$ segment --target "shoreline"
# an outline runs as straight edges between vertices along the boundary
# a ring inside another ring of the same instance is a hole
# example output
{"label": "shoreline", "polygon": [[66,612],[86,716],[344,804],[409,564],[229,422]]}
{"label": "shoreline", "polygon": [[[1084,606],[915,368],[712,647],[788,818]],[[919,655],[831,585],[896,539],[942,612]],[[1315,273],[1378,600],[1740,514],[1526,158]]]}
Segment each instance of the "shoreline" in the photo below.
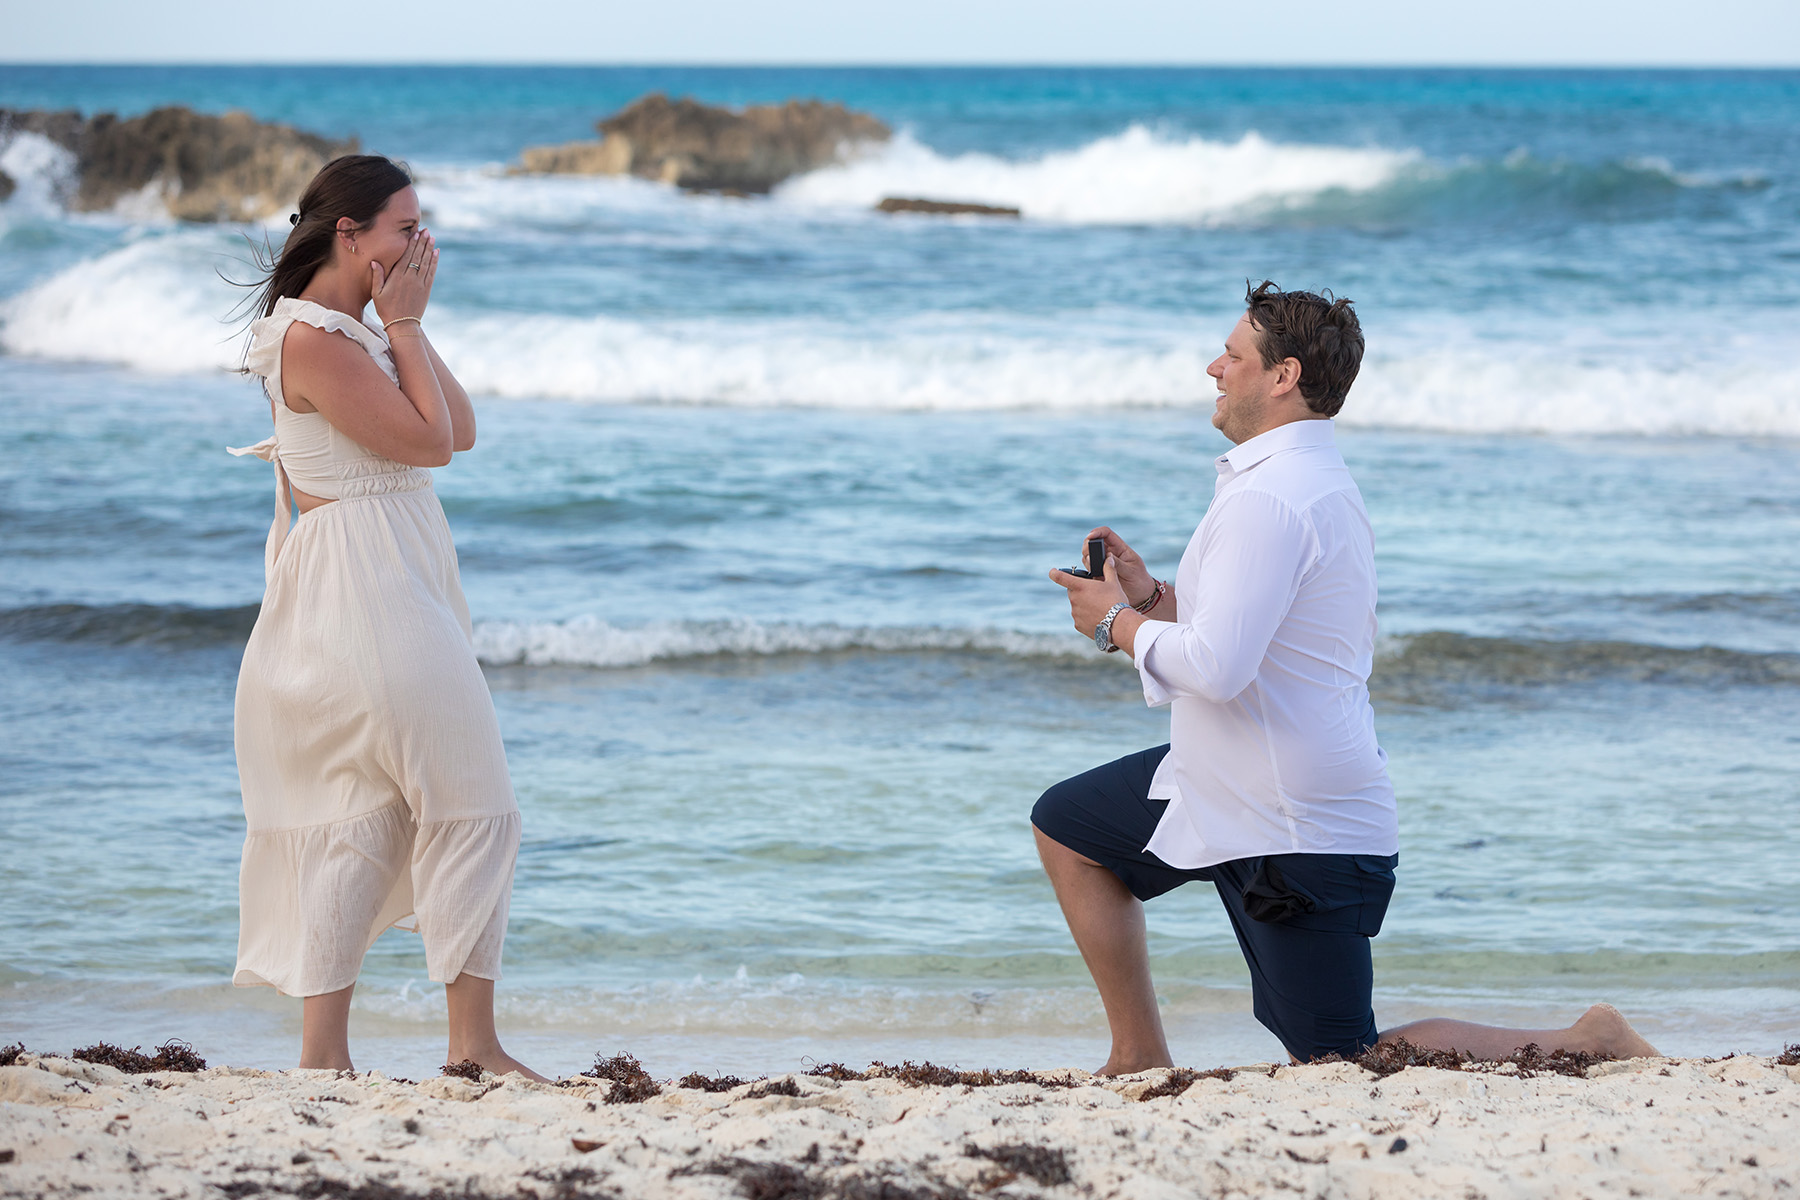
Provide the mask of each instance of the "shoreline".
{"label": "shoreline", "polygon": [[[1396,1198],[1473,1194],[1568,1197],[1631,1194],[1793,1195],[1800,1173],[1800,1047],[1777,1057],[1649,1058],[1584,1064],[1530,1059],[1446,1067],[1351,1063],[1153,1071],[1104,1081],[1083,1071],[958,1072],[919,1063],[860,1072],[834,1066],[753,1081],[690,1075],[674,1083],[651,1080],[628,1055],[597,1062],[594,1072],[548,1085],[486,1074],[400,1081],[381,1074],[228,1067],[129,1074],[104,1064],[22,1052],[0,1070],[0,1196],[338,1196],[369,1200],[616,1197],[727,1197],[920,1200],[991,1195],[1150,1198],[1271,1193]],[[193,1066],[175,1046],[162,1061]]]}
{"label": "shoreline", "polygon": [[[1098,1067],[1110,1050],[1107,1029],[1093,985],[975,992],[972,986],[904,989],[899,1002],[858,1008],[840,987],[808,986],[786,990],[779,979],[760,978],[701,994],[675,987],[549,994],[509,979],[499,1007],[506,1045],[519,1060],[552,1077],[580,1072],[597,1051],[631,1050],[657,1077],[677,1077],[692,1069],[755,1076],[805,1070],[818,1062],[925,1059],[941,1063]],[[101,981],[38,978],[10,986],[0,977],[0,1044],[21,1041],[34,1052],[59,1054],[97,1039],[154,1047],[172,1034],[187,1037],[210,1062],[280,1071],[297,1063],[301,1006],[265,990],[231,989],[228,984],[169,990],[110,988]],[[1376,1014],[1384,1029],[1452,1012],[1471,1020],[1513,1029],[1573,1021],[1599,995],[1606,995],[1664,1056],[1684,1058],[1721,1057],[1729,1053],[1774,1055],[1800,1035],[1800,995],[1772,986],[1783,970],[1754,988],[1698,987],[1677,996],[1594,983],[1582,975],[1553,995],[1526,986],[1513,996],[1447,990],[1431,997],[1376,992]],[[446,1047],[442,991],[398,1005],[400,987],[386,963],[376,962],[360,983],[351,1025],[355,1068],[420,1079],[438,1073]],[[1202,1068],[1286,1059],[1278,1041],[1254,1020],[1248,988],[1196,985],[1176,978],[1158,987],[1171,1046],[1179,1063]],[[1743,1012],[1754,1000],[1763,1005],[1752,1017]]]}

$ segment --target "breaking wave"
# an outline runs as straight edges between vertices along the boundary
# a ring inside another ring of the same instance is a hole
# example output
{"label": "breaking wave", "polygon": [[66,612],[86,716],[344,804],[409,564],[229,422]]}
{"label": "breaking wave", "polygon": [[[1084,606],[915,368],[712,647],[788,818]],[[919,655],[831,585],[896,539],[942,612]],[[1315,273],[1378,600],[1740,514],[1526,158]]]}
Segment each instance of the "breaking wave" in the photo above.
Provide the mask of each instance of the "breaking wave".
{"label": "breaking wave", "polygon": [[778,203],[809,208],[868,209],[889,195],[1017,207],[1023,218],[1070,224],[1326,224],[1443,218],[1465,221],[1487,214],[1517,213],[1559,217],[1655,205],[1687,191],[1754,191],[1770,185],[1758,172],[1704,174],[1679,171],[1663,158],[1638,158],[1587,163],[1539,158],[1521,149],[1499,159],[1438,163],[1413,150],[1279,143],[1251,131],[1234,142],[1169,137],[1135,125],[1125,132],[1031,160],[1010,160],[987,154],[942,155],[906,136],[851,161],[794,178],[775,192]]}
{"label": "breaking wave", "polygon": [[[927,314],[870,324],[822,318],[629,318],[531,313],[482,314],[448,308],[435,318],[435,338],[471,391],[490,396],[600,403],[836,408],[881,411],[1050,410],[1192,407],[1207,411],[1214,388],[1205,373],[1211,345],[1190,322],[1166,316],[1123,322],[1087,314],[1030,318],[1000,314]],[[1536,352],[1447,340],[1409,351],[1407,340],[1432,339],[1426,331],[1371,353],[1341,420],[1346,424],[1452,432],[1800,437],[1800,371],[1779,354],[1665,367],[1644,354],[1618,353],[1593,361],[1565,348]],[[0,303],[0,348],[12,354],[62,361],[100,361],[161,375],[232,370],[241,362],[242,340],[221,317],[244,297],[214,273],[242,254],[221,231],[186,231],[139,239],[75,265]]]}
{"label": "breaking wave", "polygon": [[1499,159],[1440,162],[1418,159],[1404,165],[1379,187],[1363,189],[1333,189],[1260,211],[1265,221],[1313,226],[1488,222],[1496,220],[1611,220],[1665,209],[1685,195],[1761,191],[1771,183],[1756,171],[1702,173],[1681,171],[1665,159],[1646,157],[1585,162],[1540,158],[1521,148]]}
{"label": "breaking wave", "polygon": [[481,622],[474,631],[480,660],[491,665],[565,666],[614,668],[711,657],[753,657],[823,654],[857,651],[896,653],[937,652],[995,653],[1027,658],[1078,659],[1091,647],[1073,634],[1046,635],[1003,630],[926,627],[849,627],[744,621],[698,622],[661,622],[639,627],[618,627],[592,616],[561,622]]}
{"label": "breaking wave", "polygon": [[12,354],[56,360],[113,363],[163,375],[236,369],[241,360],[242,343],[221,318],[245,297],[214,273],[231,252],[229,242],[216,231],[183,231],[169,235],[137,237],[109,252],[78,263],[0,303],[0,348]]}
{"label": "breaking wave", "polygon": [[778,203],[811,208],[871,208],[887,196],[917,197],[1018,208],[1024,218],[1078,224],[1218,223],[1252,205],[1297,202],[1329,191],[1362,192],[1387,184],[1420,158],[1414,151],[1275,143],[1251,131],[1235,142],[1166,136],[1136,124],[1121,133],[1029,160],[1012,160],[977,152],[946,157],[906,135],[843,164],[820,169],[786,182],[774,193]]}
{"label": "breaking wave", "polygon": [[[561,622],[483,622],[476,625],[476,646],[482,661],[494,666],[515,665],[614,668],[715,657],[766,657],[847,652],[1000,654],[1020,658],[1119,665],[1124,659],[1098,659],[1084,640],[1069,633],[1044,634],[1005,630],[928,627],[854,627],[744,621],[714,622],[664,622],[636,627],[617,626],[592,616]],[[1378,698],[1403,701],[1431,692],[1566,685],[1612,681],[1686,687],[1800,685],[1800,654],[1756,652],[1711,647],[1681,648],[1623,641],[1492,638],[1439,631],[1386,639],[1378,655],[1371,687]]]}
{"label": "breaking wave", "polygon": [[1377,659],[1370,689],[1378,701],[1434,702],[1448,693],[1466,694],[1495,689],[1524,689],[1608,682],[1698,688],[1733,686],[1771,687],[1800,685],[1800,654],[1785,652],[1752,652],[1707,646],[1687,648],[1608,640],[1552,640],[1481,637],[1439,631],[1389,639]]}
{"label": "breaking wave", "polygon": [[[1075,633],[925,626],[866,626],[750,621],[665,621],[627,627],[586,615],[565,621],[478,621],[473,630],[479,660],[490,667],[557,667],[610,670],[720,658],[741,659],[818,656],[844,653],[990,655],[1044,663],[1120,668],[1128,661],[1122,656],[1101,658]],[[1611,682],[1689,688],[1800,686],[1800,653],[1747,651],[1709,646],[1675,647],[1619,640],[1480,637],[1442,630],[1383,639],[1369,687],[1377,702],[1441,704],[1483,695]],[[0,610],[0,638],[15,641],[46,641],[187,649],[244,644],[255,622],[259,606],[206,607],[141,604],[54,604]]]}

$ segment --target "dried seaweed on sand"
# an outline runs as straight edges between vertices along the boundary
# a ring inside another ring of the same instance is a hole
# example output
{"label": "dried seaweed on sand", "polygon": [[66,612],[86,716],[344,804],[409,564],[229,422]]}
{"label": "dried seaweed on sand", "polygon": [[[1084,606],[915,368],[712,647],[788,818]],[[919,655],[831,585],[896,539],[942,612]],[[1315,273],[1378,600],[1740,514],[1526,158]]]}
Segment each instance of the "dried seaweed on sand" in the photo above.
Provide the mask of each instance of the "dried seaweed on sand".
{"label": "dried seaweed on sand", "polygon": [[1064,1088],[1077,1086],[1074,1082],[1063,1078],[1042,1076],[1027,1070],[999,1071],[988,1069],[966,1071],[925,1062],[919,1064],[906,1059],[900,1066],[892,1066],[879,1061],[872,1062],[866,1071],[857,1071],[837,1062],[815,1066],[805,1074],[829,1078],[842,1082],[890,1078],[910,1086],[944,1086],[989,1087],[1013,1084],[1035,1084],[1043,1087]]}
{"label": "dried seaweed on sand", "polygon": [[697,1072],[692,1072],[674,1082],[676,1087],[710,1093],[719,1093],[729,1091],[741,1086],[748,1081],[732,1075],[722,1075],[715,1077],[710,1077]]}
{"label": "dried seaweed on sand", "polygon": [[1138,1096],[1140,1102],[1163,1097],[1180,1095],[1200,1079],[1217,1079],[1228,1082],[1235,1077],[1236,1072],[1228,1067],[1203,1071],[1187,1068],[1173,1068],[1164,1079],[1153,1085]]}
{"label": "dried seaweed on sand", "polygon": [[805,1072],[807,1076],[828,1078],[838,1082],[862,1081],[869,1077],[865,1072],[853,1069],[840,1062],[831,1062],[814,1066]]}
{"label": "dried seaweed on sand", "polygon": [[[1583,1078],[1591,1067],[1614,1059],[1610,1055],[1561,1050],[1546,1052],[1537,1043],[1530,1043],[1499,1059],[1479,1061],[1467,1052],[1428,1049],[1416,1046],[1402,1038],[1380,1043],[1351,1060],[1382,1078],[1414,1066],[1455,1071],[1494,1072],[1509,1064],[1516,1068],[1518,1075],[1526,1078],[1547,1073]],[[1334,1055],[1318,1061],[1345,1061]]]}
{"label": "dried seaweed on sand", "polygon": [[746,1098],[757,1099],[772,1096],[798,1097],[802,1094],[795,1080],[790,1076],[771,1082],[760,1082],[746,1093]]}
{"label": "dried seaweed on sand", "polygon": [[[1072,1179],[1066,1151],[1062,1149],[1024,1143],[1010,1143],[984,1148],[971,1143],[964,1145],[964,1156],[986,1158],[1014,1176],[1026,1175],[1042,1186],[1055,1186],[1070,1183]],[[998,1180],[993,1186],[1002,1186],[1010,1180]]]}
{"label": "dried seaweed on sand", "polygon": [[104,1042],[71,1051],[70,1058],[78,1060],[113,1067],[128,1074],[145,1074],[164,1071],[195,1073],[206,1069],[206,1061],[195,1052],[189,1043],[173,1039],[161,1044],[154,1055],[144,1055],[139,1046],[128,1050]]}
{"label": "dried seaweed on sand", "polygon": [[919,1185],[902,1181],[891,1172],[881,1170],[831,1176],[790,1163],[757,1161],[734,1156],[676,1168],[670,1176],[713,1175],[730,1177],[747,1200],[972,1200],[972,1194],[963,1188],[939,1180]]}
{"label": "dried seaweed on sand", "polygon": [[606,1098],[606,1103],[640,1103],[661,1093],[661,1088],[633,1055],[621,1053],[609,1058],[596,1057],[594,1065],[590,1070],[582,1072],[583,1076],[610,1081],[614,1085]]}

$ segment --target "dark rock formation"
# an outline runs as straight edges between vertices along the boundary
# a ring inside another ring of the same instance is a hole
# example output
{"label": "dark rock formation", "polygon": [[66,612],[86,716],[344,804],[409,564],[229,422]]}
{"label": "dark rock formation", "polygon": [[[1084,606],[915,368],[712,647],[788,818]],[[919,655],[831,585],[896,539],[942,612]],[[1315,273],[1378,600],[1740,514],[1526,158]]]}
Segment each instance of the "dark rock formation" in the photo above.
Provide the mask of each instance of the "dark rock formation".
{"label": "dark rock formation", "polygon": [[105,112],[84,121],[76,111],[0,111],[0,137],[19,132],[38,133],[74,153],[78,183],[70,204],[83,211],[104,210],[130,194],[151,190],[177,219],[196,221],[244,221],[261,219],[292,206],[317,170],[334,157],[357,149],[356,140],[335,141],[284,125],[257,121],[247,113],[232,111],[221,116],[198,113],[184,107],[165,107],[127,120]]}
{"label": "dark rock formation", "polygon": [[911,212],[946,215],[960,214],[1016,218],[1020,217],[1022,211],[1017,208],[990,206],[971,203],[945,202],[914,198],[886,197],[876,206],[878,211],[889,213]]}
{"label": "dark rock formation", "polygon": [[530,173],[629,174],[660,180],[689,190],[764,193],[786,178],[838,161],[846,145],[888,140],[892,130],[872,116],[814,100],[748,107],[740,111],[705,105],[690,98],[671,100],[663,93],[651,93],[596,124],[604,140],[526,149],[520,169]]}
{"label": "dark rock formation", "polygon": [[1,169],[0,172],[0,202],[3,202],[11,197],[16,188],[15,181]]}
{"label": "dark rock formation", "polygon": [[47,110],[11,111],[0,109],[0,137],[16,132],[36,133],[71,150],[75,149],[87,124],[76,110],[51,111]]}

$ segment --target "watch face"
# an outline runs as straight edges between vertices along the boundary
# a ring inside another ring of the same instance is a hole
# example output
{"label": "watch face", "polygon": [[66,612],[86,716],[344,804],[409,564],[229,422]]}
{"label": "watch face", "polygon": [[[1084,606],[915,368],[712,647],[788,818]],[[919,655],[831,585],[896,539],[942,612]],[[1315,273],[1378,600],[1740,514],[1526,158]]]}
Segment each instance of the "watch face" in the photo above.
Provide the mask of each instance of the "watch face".
{"label": "watch face", "polygon": [[1094,638],[1096,646],[1103,651],[1109,651],[1114,648],[1110,634],[1111,625],[1116,616],[1127,605],[1121,604],[1116,604],[1096,627]]}

